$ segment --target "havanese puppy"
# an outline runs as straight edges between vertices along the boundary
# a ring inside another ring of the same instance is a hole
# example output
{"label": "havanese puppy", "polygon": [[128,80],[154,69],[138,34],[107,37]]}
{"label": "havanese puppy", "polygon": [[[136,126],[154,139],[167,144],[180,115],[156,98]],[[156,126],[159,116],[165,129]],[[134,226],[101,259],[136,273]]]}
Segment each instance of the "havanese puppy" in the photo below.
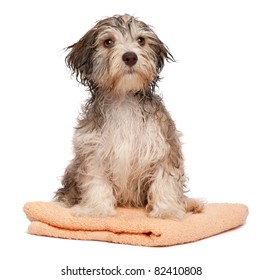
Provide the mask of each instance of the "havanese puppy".
{"label": "havanese puppy", "polygon": [[146,209],[150,217],[176,219],[181,219],[187,211],[200,212],[203,207],[202,201],[185,197],[185,187],[187,179],[184,170],[184,162],[181,150],[180,134],[164,105],[161,98],[155,91],[160,73],[164,65],[164,61],[174,61],[173,57],[169,51],[150,26],[132,16],[126,14],[107,18],[100,21],[77,42],[68,48],[69,52],[66,58],[66,63],[81,84],[87,87],[91,95],[83,106],[73,138],[74,158],[66,169],[62,181],[63,187],[56,192],[55,200],[62,203],[67,207],[72,207],[72,215],[99,217],[110,216],[116,214],[116,207],[142,207]]}

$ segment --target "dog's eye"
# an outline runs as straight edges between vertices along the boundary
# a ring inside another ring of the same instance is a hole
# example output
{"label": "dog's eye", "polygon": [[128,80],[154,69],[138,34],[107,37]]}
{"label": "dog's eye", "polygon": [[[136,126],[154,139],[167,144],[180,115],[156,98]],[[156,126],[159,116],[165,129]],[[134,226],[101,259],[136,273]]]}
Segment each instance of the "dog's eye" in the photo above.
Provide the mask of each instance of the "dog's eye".
{"label": "dog's eye", "polygon": [[114,45],[114,41],[112,39],[108,39],[104,41],[104,46],[108,48],[115,46]]}
{"label": "dog's eye", "polygon": [[145,38],[141,37],[140,36],[137,40],[138,44],[141,46],[145,45]]}

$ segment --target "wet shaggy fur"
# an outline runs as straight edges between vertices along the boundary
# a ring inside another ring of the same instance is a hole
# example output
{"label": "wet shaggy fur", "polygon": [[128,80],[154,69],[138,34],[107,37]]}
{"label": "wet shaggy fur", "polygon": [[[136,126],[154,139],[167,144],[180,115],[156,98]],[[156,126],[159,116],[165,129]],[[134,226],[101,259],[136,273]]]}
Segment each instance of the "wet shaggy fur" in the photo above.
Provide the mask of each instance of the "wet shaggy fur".
{"label": "wet shaggy fur", "polygon": [[72,213],[77,216],[93,216],[97,217],[114,215],[116,206],[131,207],[145,207],[151,217],[181,219],[187,211],[198,212],[202,210],[203,202],[185,197],[185,190],[186,178],[179,134],[174,123],[155,90],[165,60],[174,61],[173,56],[151,28],[143,22],[129,15],[117,15],[100,21],[77,42],[68,48],[69,53],[66,58],[66,63],[81,84],[87,87],[90,93],[90,97],[84,106],[78,120],[78,124],[73,138],[74,158],[66,169],[62,182],[63,187],[56,192],[55,200],[68,207],[72,207]]}

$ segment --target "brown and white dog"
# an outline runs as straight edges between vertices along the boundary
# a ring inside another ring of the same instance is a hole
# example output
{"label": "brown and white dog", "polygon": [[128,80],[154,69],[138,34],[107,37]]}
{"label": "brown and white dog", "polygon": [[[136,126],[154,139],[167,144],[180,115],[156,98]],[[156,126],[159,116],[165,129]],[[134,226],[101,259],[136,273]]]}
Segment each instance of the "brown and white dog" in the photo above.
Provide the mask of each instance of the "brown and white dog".
{"label": "brown and white dog", "polygon": [[161,99],[155,92],[160,73],[164,65],[164,61],[175,61],[166,46],[162,43],[150,26],[132,16],[126,14],[122,16],[115,16],[101,20],[76,43],[68,47],[70,51],[66,58],[66,63],[79,82],[87,87],[91,95],[83,107],[73,139],[74,153],[74,158],[66,169],[62,182],[63,187],[56,192],[55,200],[71,208],[74,215],[100,217],[114,215],[116,206],[129,207],[145,207],[151,217],[178,219],[182,218],[187,211],[200,212],[204,206],[200,200],[190,199],[185,196],[185,190],[186,178],[179,134],[173,121],[165,108]]}

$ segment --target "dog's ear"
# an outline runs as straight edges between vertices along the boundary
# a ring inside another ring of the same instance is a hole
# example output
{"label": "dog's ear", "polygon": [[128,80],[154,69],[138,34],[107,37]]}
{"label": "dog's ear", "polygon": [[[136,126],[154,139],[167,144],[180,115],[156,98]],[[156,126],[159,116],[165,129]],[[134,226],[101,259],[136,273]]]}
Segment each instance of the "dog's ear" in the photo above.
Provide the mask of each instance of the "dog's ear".
{"label": "dog's ear", "polygon": [[94,28],[89,31],[76,43],[66,48],[66,50],[70,50],[69,54],[65,58],[66,65],[70,68],[73,74],[75,74],[77,81],[86,86],[90,84],[90,76],[93,70],[93,55],[95,51],[96,43],[97,32],[95,28]]}
{"label": "dog's ear", "polygon": [[154,46],[156,55],[157,57],[157,72],[160,73],[163,68],[165,60],[169,62],[171,61],[175,62],[175,60],[174,58],[170,52],[168,48],[161,40],[157,38],[157,44]]}

